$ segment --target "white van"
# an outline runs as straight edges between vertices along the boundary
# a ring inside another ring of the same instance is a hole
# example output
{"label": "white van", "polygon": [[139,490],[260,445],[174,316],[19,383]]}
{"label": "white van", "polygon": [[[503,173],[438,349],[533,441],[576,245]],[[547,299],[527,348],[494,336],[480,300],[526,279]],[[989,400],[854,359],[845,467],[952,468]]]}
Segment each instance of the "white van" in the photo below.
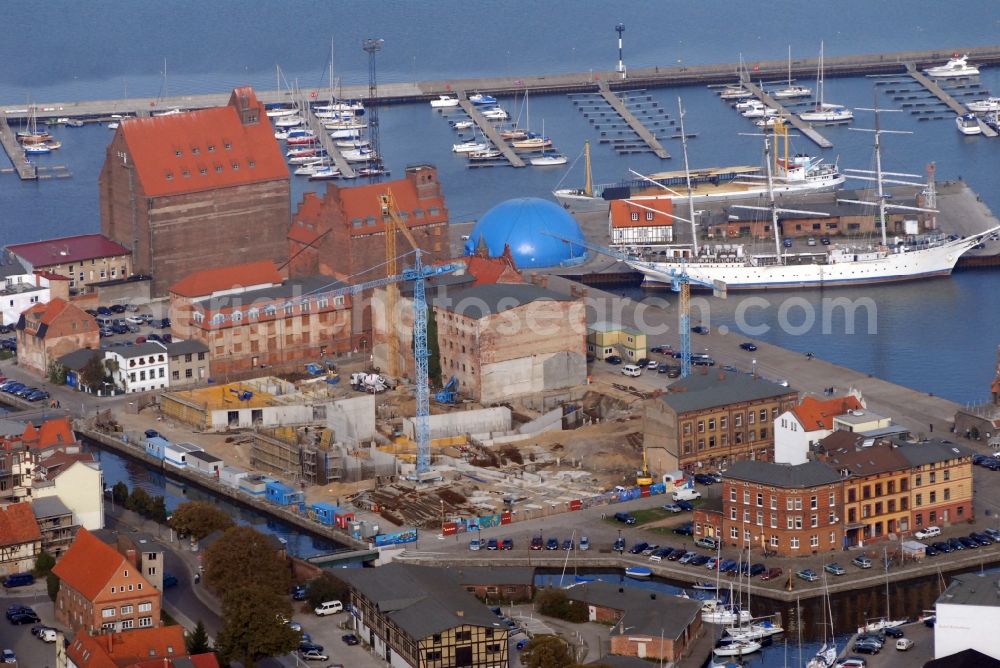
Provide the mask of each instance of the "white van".
{"label": "white van", "polygon": [[314,609],[315,614],[321,616],[339,613],[343,611],[343,604],[338,600],[324,602]]}
{"label": "white van", "polygon": [[701,494],[696,490],[685,487],[678,490],[672,493],[671,497],[673,501],[681,501],[679,500],[689,501],[700,498]]}
{"label": "white van", "polygon": [[916,531],[914,535],[918,540],[923,540],[925,539],[939,536],[941,533],[941,529],[936,526],[929,526],[921,530]]}
{"label": "white van", "polygon": [[47,643],[52,643],[56,642],[57,638],[57,633],[55,629],[47,628],[39,631],[38,638]]}
{"label": "white van", "polygon": [[642,369],[636,365],[629,364],[623,366],[621,370],[621,374],[628,376],[637,377],[641,375]]}

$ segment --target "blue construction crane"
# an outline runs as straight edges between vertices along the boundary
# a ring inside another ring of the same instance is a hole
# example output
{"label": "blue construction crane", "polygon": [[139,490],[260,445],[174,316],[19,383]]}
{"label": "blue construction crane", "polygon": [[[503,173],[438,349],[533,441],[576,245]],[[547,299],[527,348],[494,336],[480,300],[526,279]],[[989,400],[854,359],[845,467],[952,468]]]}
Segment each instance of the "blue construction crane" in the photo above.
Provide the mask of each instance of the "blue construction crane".
{"label": "blue construction crane", "polygon": [[[652,263],[646,263],[621,251],[591,243],[570,240],[557,237],[570,244],[580,246],[598,253],[609,256],[633,266],[642,264],[644,273],[656,275],[665,282],[669,281],[672,291],[679,293],[679,321],[681,356],[681,378],[689,377],[691,369],[690,286],[693,284],[697,286],[712,289],[716,296],[725,297],[726,291],[725,284],[721,282],[712,282],[690,276],[686,271],[673,269],[666,271],[659,269]],[[646,208],[641,205],[635,204],[641,208]]]}

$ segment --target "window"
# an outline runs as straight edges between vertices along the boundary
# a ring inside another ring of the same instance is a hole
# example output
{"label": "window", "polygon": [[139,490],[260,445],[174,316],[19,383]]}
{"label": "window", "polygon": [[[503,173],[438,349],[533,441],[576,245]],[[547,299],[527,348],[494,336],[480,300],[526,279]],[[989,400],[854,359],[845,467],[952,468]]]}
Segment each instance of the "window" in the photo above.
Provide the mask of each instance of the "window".
{"label": "window", "polygon": [[937,499],[937,495],[936,491],[931,491],[929,494],[929,503],[934,504],[932,503],[936,503]]}
{"label": "window", "polygon": [[794,501],[792,497],[788,497],[787,499],[786,497],[786,510],[790,511],[794,509]]}
{"label": "window", "polygon": [[817,535],[812,535],[810,538],[810,543],[811,547],[816,548],[819,546],[819,536]]}
{"label": "window", "polygon": [[319,309],[325,309],[329,307],[329,301],[327,297],[323,297],[318,300],[317,304]]}
{"label": "window", "polygon": [[746,489],[745,489],[743,493],[743,504],[750,504],[750,491]]}
{"label": "window", "polygon": [[915,505],[918,507],[922,505],[922,494],[916,494],[915,497]]}
{"label": "window", "polygon": [[630,215],[630,219],[633,221],[638,221],[639,219],[639,213],[637,212],[632,212]]}
{"label": "window", "polygon": [[786,528],[790,530],[794,528],[794,521],[792,517],[787,517],[786,520]]}
{"label": "window", "polygon": [[748,510],[744,510],[743,513],[743,523],[749,523],[751,520],[750,515],[750,511]]}
{"label": "window", "polygon": [[742,414],[738,413],[734,415],[734,427],[741,427],[742,425]]}
{"label": "window", "polygon": [[795,519],[795,529],[801,529],[802,527],[802,517],[800,516],[796,516]]}
{"label": "window", "polygon": [[185,378],[192,378],[193,376],[193,370],[189,368],[185,370]]}
{"label": "window", "polygon": [[731,506],[730,509],[730,518],[733,522],[737,520],[737,511],[735,506]]}
{"label": "window", "polygon": [[814,510],[818,508],[818,497],[814,495],[810,497],[810,509]]}
{"label": "window", "polygon": [[759,414],[759,421],[764,424],[767,420],[767,409],[760,409]]}
{"label": "window", "polygon": [[123,615],[132,614],[133,610],[133,606],[131,605],[123,605],[120,610],[121,614]]}
{"label": "window", "polygon": [[654,213],[650,211],[646,211],[645,215],[646,221],[653,221],[654,219]]}
{"label": "window", "polygon": [[756,516],[756,522],[757,526],[763,526],[763,512],[761,511],[757,511]]}
{"label": "window", "polygon": [[130,629],[134,628],[134,619],[126,619],[121,621],[121,627],[123,630]]}
{"label": "window", "polygon": [[461,631],[455,631],[455,638],[456,642],[466,642],[471,641],[471,630],[465,630]]}
{"label": "window", "polygon": [[248,167],[250,168],[254,168],[255,166],[255,161],[251,159],[251,160],[248,161]]}
{"label": "window", "polygon": [[733,539],[738,539],[738,531],[737,527],[733,526],[730,532],[732,540]]}
{"label": "window", "polygon": [[293,305],[290,303],[288,303],[283,306],[284,315],[292,315],[293,313]]}
{"label": "window", "polygon": [[812,513],[810,521],[810,525],[813,529],[814,528],[818,527],[818,515]]}
{"label": "window", "polygon": [[727,416],[723,416],[719,418],[719,425],[720,429],[726,429],[727,427]]}
{"label": "window", "polygon": [[698,421],[697,425],[697,429],[698,433],[704,433],[705,429],[705,425],[704,421]]}
{"label": "window", "polygon": [[777,517],[778,517],[777,513],[771,513],[770,516],[770,527],[773,528],[777,528]]}
{"label": "window", "polygon": [[731,487],[730,490],[730,501],[735,503],[737,499],[737,493],[735,487]]}
{"label": "window", "polygon": [[683,434],[686,436],[691,435],[692,431],[692,424],[689,422],[685,422],[683,425],[682,430],[683,428]]}
{"label": "window", "polygon": [[240,311],[235,311],[231,314],[231,318],[234,323],[242,321],[243,317],[243,313]]}
{"label": "window", "polygon": [[929,483],[933,485],[936,481],[936,473],[932,471],[929,475]]}
{"label": "window", "polygon": [[749,410],[751,411],[748,411],[748,418],[747,423],[751,425],[756,423],[755,422],[755,414],[753,410]]}
{"label": "window", "polygon": [[922,476],[918,474],[915,478],[915,486],[921,486],[922,484]]}
{"label": "window", "polygon": [[115,617],[116,613],[115,608],[103,608],[102,611],[102,617],[107,618],[111,618]]}
{"label": "window", "polygon": [[770,501],[769,506],[771,510],[776,510],[777,508],[777,499],[776,495],[770,495]]}
{"label": "window", "polygon": [[943,500],[945,501],[949,501],[950,499],[950,488],[945,488],[943,491]]}
{"label": "window", "polygon": [[835,492],[830,492],[829,495],[829,499],[828,504],[831,508],[832,507],[836,505],[836,497]]}
{"label": "window", "polygon": [[945,469],[943,472],[943,480],[945,481],[949,481],[950,479],[950,469]]}
{"label": "window", "polygon": [[714,418],[712,418],[708,420],[708,430],[710,431],[714,431],[716,427],[716,422]]}
{"label": "window", "polygon": [[778,547],[779,545],[779,538],[776,534],[772,534],[769,539],[770,545],[773,547]]}
{"label": "window", "polygon": [[756,495],[756,504],[759,508],[763,506],[763,494],[759,491]]}
{"label": "window", "polygon": [[794,500],[795,510],[802,510],[802,501],[801,497],[795,497]]}
{"label": "window", "polygon": [[152,627],[152,618],[148,616],[139,618],[139,624],[138,624],[140,628],[145,628]]}
{"label": "window", "polygon": [[791,549],[795,549],[795,550],[799,549],[799,538],[797,537],[792,537],[790,540],[790,545]]}

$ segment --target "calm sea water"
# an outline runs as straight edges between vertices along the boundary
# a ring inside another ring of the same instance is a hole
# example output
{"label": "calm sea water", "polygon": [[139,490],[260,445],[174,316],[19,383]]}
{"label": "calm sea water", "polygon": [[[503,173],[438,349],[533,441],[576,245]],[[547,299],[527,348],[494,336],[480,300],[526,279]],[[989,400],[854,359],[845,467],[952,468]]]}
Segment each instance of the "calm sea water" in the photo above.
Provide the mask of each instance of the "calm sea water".
{"label": "calm sea water", "polygon": [[[367,63],[359,45],[365,37],[383,37],[386,43],[377,60],[380,81],[393,82],[487,75],[613,69],[617,59],[616,22],[625,22],[625,59],[630,67],[736,61],[784,58],[789,43],[795,57],[813,57],[824,39],[828,55],[930,48],[949,50],[994,43],[1000,7],[987,1],[965,3],[962,10],[976,21],[941,21],[939,3],[894,1],[875,4],[852,0],[831,5],[776,2],[764,13],[754,3],[701,2],[667,9],[659,2],[634,2],[624,6],[586,1],[569,3],[355,2],[319,3],[290,1],[253,6],[234,2],[54,2],[46,3],[45,14],[72,19],[48,22],[46,30],[12,30],[0,48],[9,66],[0,72],[0,102],[7,104],[116,97],[214,92],[245,83],[273,89],[279,64],[286,80],[306,87],[326,84],[332,41],[335,72],[348,84],[367,80]],[[778,328],[778,298],[796,296],[818,307],[829,292],[767,293],[775,306],[759,312],[758,322],[772,326],[761,338],[959,401],[975,401],[987,395],[1000,331],[999,272],[959,272],[952,279],[836,292],[834,296],[870,297],[878,304],[876,333],[845,334],[836,326],[826,335],[820,325],[794,336]],[[600,136],[565,95],[531,97],[530,126],[544,129],[572,162],[562,169],[471,169],[450,150],[457,137],[442,114],[421,103],[382,109],[382,147],[389,168],[398,176],[407,164],[425,162],[438,166],[454,221],[474,220],[503,199],[519,196],[547,197],[554,185],[582,183],[582,160],[573,166],[585,140],[592,141],[595,180],[614,181],[633,169],[643,172],[681,168],[679,141],[663,140],[674,159],[662,161],[648,154],[620,156],[598,142]],[[65,147],[38,162],[68,166],[73,178],[21,184],[12,174],[0,177],[1,242],[10,243],[99,230],[97,179],[111,131],[90,126],[55,130]],[[936,162],[939,179],[966,179],[993,211],[1000,211],[1000,160],[996,141],[959,136],[950,119],[926,121],[906,113],[886,115],[882,124],[914,134],[885,137],[884,165],[888,171],[922,173],[927,162]],[[703,86],[651,90],[667,117],[676,119],[679,96],[686,108],[692,166],[760,163],[760,139],[739,134],[756,130]],[[835,147],[821,152],[826,160],[850,167],[872,169],[871,136],[839,127],[822,130]],[[875,87],[869,78],[829,79],[826,99],[852,106],[872,106]],[[734,325],[739,299],[711,300],[713,324]],[[37,9],[23,3],[6,8],[9,25],[29,27],[37,23]],[[983,69],[981,94],[1000,92],[1000,70]],[[295,180],[294,201],[306,190],[322,190],[326,185]],[[821,151],[800,137],[794,149],[816,155]],[[516,116],[524,102],[507,99],[500,101]],[[855,127],[872,126],[859,111]],[[880,105],[900,104],[882,95]]]}

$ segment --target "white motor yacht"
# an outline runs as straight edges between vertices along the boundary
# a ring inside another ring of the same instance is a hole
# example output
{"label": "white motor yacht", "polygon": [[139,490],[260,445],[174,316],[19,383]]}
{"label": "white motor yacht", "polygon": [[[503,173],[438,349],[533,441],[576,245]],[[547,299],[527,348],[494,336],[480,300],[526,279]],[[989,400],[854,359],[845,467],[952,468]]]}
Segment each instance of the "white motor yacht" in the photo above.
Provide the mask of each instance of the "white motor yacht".
{"label": "white motor yacht", "polygon": [[452,151],[456,153],[469,153],[485,151],[490,147],[485,143],[472,140],[457,144],[453,144]]}
{"label": "white motor yacht", "polygon": [[980,74],[979,68],[968,64],[968,55],[966,54],[959,57],[957,55],[948,61],[945,65],[928,68],[923,71],[930,77],[945,78],[951,78],[977,76]]}
{"label": "white motor yacht", "polygon": [[1000,111],[1000,97],[989,97],[983,100],[978,100],[970,102],[965,105],[970,112],[975,112],[979,113]]}
{"label": "white motor yacht", "polygon": [[437,99],[430,100],[430,106],[433,108],[447,108],[456,107],[460,104],[457,98],[446,95],[441,95]]}
{"label": "white motor yacht", "polygon": [[971,113],[957,116],[955,120],[958,131],[965,135],[978,135],[982,133],[982,129],[979,120],[975,114]]}

